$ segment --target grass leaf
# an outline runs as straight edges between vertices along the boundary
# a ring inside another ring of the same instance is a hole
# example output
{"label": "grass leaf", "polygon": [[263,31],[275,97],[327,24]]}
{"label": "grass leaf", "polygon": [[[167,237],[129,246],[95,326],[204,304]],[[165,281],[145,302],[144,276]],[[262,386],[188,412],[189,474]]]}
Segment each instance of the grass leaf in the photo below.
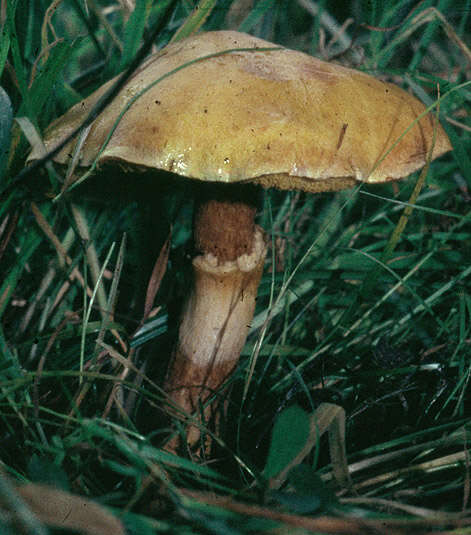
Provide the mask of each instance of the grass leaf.
{"label": "grass leaf", "polygon": [[0,85],[0,180],[1,180],[8,158],[11,139],[11,129],[13,117],[13,112],[10,99],[8,95]]}
{"label": "grass leaf", "polygon": [[263,474],[267,479],[274,479],[291,466],[291,464],[306,447],[310,438],[311,423],[309,415],[297,405],[293,405],[280,413],[276,418],[272,434],[269,452]]}

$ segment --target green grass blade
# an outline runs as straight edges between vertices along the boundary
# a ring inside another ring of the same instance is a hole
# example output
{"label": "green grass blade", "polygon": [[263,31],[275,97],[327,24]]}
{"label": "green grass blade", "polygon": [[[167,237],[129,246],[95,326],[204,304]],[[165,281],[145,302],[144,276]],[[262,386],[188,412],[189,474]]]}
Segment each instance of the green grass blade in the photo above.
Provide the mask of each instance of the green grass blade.
{"label": "green grass blade", "polygon": [[200,0],[200,1],[193,11],[174,35],[171,40],[171,42],[175,42],[190,36],[195,33],[200,29],[207,19],[216,5],[218,0]]}

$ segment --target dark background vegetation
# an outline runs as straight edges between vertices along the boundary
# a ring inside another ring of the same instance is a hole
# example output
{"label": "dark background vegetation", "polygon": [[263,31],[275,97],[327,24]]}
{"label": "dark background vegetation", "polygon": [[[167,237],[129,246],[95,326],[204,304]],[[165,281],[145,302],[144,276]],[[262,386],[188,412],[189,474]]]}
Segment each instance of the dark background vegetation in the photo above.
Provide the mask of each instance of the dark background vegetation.
{"label": "dark background vegetation", "polygon": [[[285,529],[287,521],[271,515],[274,510],[293,515],[343,515],[376,521],[380,514],[409,523],[405,532],[445,529],[461,534],[458,517],[468,518],[470,485],[469,452],[471,345],[471,161],[470,74],[471,0],[314,2],[310,0],[206,1],[195,11],[191,0],[61,0],[1,0],[0,71],[1,77],[0,164],[0,467],[14,480],[49,482],[105,504],[123,517],[131,533],[243,533]],[[259,219],[272,238],[268,264],[262,281],[252,331],[233,381],[227,417],[213,461],[171,457],[159,448],[172,425],[159,387],[177,330],[179,309],[189,283],[188,260],[191,253],[192,185],[144,174],[132,178],[125,172],[108,179],[102,170],[72,194],[59,197],[66,171],[50,161],[28,173],[24,171],[31,144],[35,144],[51,121],[113,76],[130,66],[143,45],[153,52],[166,44],[178,31],[190,32],[203,23],[202,30],[236,29],[391,80],[431,106],[440,94],[439,117],[455,149],[431,165],[425,183],[402,233],[397,226],[420,174],[399,183],[315,196],[293,192],[265,191]],[[281,495],[267,491],[264,473],[268,453],[284,446],[272,431],[274,422],[291,407],[302,421],[323,403],[335,404],[346,411],[346,446],[355,492],[347,493],[333,485],[328,444],[323,436]],[[149,317],[144,317],[144,301],[152,269],[171,227],[172,242],[168,263]],[[183,488],[237,497],[248,509],[236,513],[183,494]],[[93,263],[105,269],[97,287],[93,275]],[[98,287],[92,306],[79,277],[92,292]],[[302,509],[306,495],[315,505]],[[249,508],[255,505],[264,510],[258,516]]]}

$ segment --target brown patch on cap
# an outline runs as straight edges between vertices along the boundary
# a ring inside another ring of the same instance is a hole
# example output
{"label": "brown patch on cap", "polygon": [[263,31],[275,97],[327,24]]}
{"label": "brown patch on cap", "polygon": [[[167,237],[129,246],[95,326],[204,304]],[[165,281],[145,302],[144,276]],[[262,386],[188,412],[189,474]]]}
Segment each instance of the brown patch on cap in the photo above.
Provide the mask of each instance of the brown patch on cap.
{"label": "brown patch on cap", "polygon": [[308,61],[304,62],[299,65],[299,70],[302,78],[307,78],[311,80],[316,79],[328,84],[333,83],[342,75],[342,71],[337,68],[337,65],[333,64],[329,64],[313,57]]}
{"label": "brown patch on cap", "polygon": [[339,133],[339,137],[337,142],[336,151],[337,151],[341,148],[343,141],[348,125],[349,124],[344,123],[341,128],[340,132]]}

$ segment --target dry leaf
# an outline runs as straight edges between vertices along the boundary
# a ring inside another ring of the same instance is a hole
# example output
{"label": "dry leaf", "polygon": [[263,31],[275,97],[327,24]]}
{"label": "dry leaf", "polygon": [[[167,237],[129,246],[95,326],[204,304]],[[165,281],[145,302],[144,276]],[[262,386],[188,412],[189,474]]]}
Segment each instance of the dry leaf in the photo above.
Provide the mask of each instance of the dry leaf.
{"label": "dry leaf", "polygon": [[17,487],[17,492],[40,521],[49,526],[66,529],[76,530],[85,535],[126,535],[122,523],[102,506],[86,498],[44,485],[32,483]]}

